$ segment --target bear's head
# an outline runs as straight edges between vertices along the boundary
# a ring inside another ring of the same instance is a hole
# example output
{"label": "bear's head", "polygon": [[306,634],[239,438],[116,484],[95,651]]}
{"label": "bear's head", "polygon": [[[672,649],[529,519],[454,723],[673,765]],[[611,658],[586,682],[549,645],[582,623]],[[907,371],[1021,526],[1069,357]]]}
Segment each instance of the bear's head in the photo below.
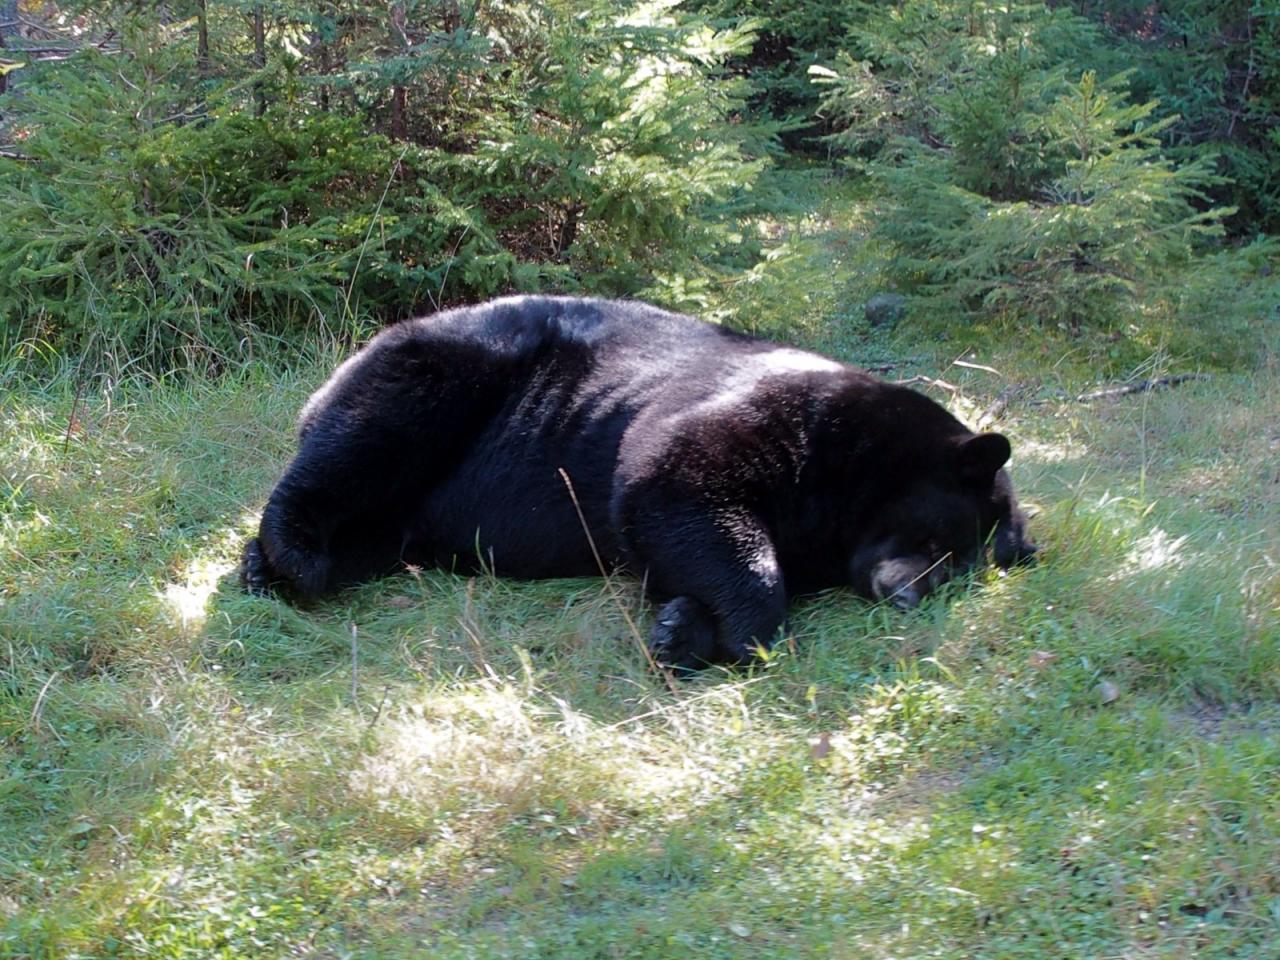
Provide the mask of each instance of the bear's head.
{"label": "bear's head", "polygon": [[849,564],[854,588],[870,598],[888,601],[901,609],[910,609],[948,580],[975,567],[990,549],[996,563],[1003,568],[1030,561],[1037,549],[1027,538],[1025,517],[1019,508],[1007,473],[1003,468],[1011,453],[1008,439],[997,433],[977,434],[966,433],[947,440],[937,461],[891,492],[859,531]]}

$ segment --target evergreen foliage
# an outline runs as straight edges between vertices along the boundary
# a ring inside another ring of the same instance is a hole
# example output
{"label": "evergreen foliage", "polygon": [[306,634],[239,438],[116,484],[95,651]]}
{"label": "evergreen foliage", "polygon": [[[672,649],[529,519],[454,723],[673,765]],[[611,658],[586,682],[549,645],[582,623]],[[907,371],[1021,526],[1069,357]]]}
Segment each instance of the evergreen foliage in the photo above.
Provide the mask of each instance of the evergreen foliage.
{"label": "evergreen foliage", "polygon": [[860,4],[842,0],[694,0],[691,6],[722,22],[736,23],[745,20],[759,24],[759,36],[749,53],[735,57],[730,64],[750,79],[755,92],[751,102],[752,110],[770,120],[781,122],[784,141],[793,149],[812,150],[813,138],[822,132],[821,118],[817,116],[819,93],[809,81],[807,74],[809,67],[829,62],[837,55],[840,43],[859,11]]}
{"label": "evergreen foliage", "polygon": [[1099,23],[1135,69],[1132,81],[1135,97],[1156,99],[1179,119],[1162,136],[1174,157],[1199,156],[1207,149],[1216,154],[1218,171],[1224,176],[1211,191],[1214,197],[1239,209],[1228,225],[1233,232],[1247,236],[1259,230],[1275,233],[1280,227],[1280,49],[1280,4],[1271,0],[1109,0],[1074,0],[1072,7]]}
{"label": "evergreen foliage", "polygon": [[722,59],[751,42],[747,29],[718,30],[663,1],[630,5],[574,0],[541,4],[347,6],[315,12],[285,4],[266,8],[264,63],[245,27],[263,7],[207,4],[195,20],[174,22],[122,8],[96,11],[129,25],[111,54],[90,49],[65,62],[32,69],[4,108],[21,153],[0,159],[0,205],[9,227],[0,238],[0,294],[9,341],[36,338],[92,356],[164,358],[177,350],[229,349],[262,331],[284,333],[312,323],[336,328],[367,317],[381,320],[512,290],[553,287],[662,296],[674,278],[694,277],[717,257],[768,149],[768,130],[733,120],[747,89],[719,72]]}
{"label": "evergreen foliage", "polygon": [[[1280,209],[1280,12],[1270,0],[1047,0],[814,0],[537,0],[400,0],[378,5],[365,0],[186,0],[176,5],[68,2],[0,7],[0,343],[35,343],[117,363],[247,349],[257,338],[352,329],[505,292],[538,289],[638,296],[729,317],[717,281],[751,281],[767,246],[778,257],[793,247],[745,221],[790,202],[757,180],[782,145],[806,151],[820,131],[842,164],[883,195],[876,232],[892,249],[888,280],[948,316],[996,312],[1076,329],[1105,326],[1149,309],[1170,268],[1221,246],[1214,234],[1240,246],[1275,228]],[[770,321],[743,313],[736,321],[756,329]]]}
{"label": "evergreen foliage", "polygon": [[1221,220],[1232,211],[1206,205],[1205,189],[1217,183],[1209,157],[1178,163],[1162,154],[1159,137],[1176,118],[1156,118],[1157,103],[1129,103],[1126,73],[1102,81],[1090,70],[1069,77],[1095,35],[1092,26],[1071,14],[1028,2],[987,8],[914,0],[891,10],[876,11],[851,39],[867,59],[844,56],[837,69],[814,71],[828,86],[827,107],[843,126],[832,139],[852,153],[874,157],[864,165],[884,187],[883,216],[876,229],[894,246],[893,271],[901,283],[945,310],[1000,312],[1077,327],[1123,317],[1147,286],[1159,281],[1164,268],[1191,256],[1197,237],[1222,233]]}
{"label": "evergreen foliage", "polygon": [[[158,358],[178,350],[229,349],[256,330],[282,333],[313,320],[341,317],[344,301],[367,292],[389,302],[396,294],[413,299],[403,259],[387,261],[387,251],[430,250],[445,243],[450,222],[448,205],[425,193],[416,216],[407,208],[378,215],[376,244],[365,243],[398,151],[382,137],[364,135],[356,121],[332,115],[305,117],[274,110],[261,118],[234,113],[194,125],[168,120],[186,107],[181,87],[163,79],[173,58],[163,51],[156,58],[107,58],[86,52],[76,71],[62,71],[25,93],[23,109],[40,118],[24,141],[27,160],[7,163],[0,178],[0,203],[8,213],[8,227],[0,236],[0,299],[17,334],[84,350],[91,356]],[[377,249],[357,270],[362,252]]]}

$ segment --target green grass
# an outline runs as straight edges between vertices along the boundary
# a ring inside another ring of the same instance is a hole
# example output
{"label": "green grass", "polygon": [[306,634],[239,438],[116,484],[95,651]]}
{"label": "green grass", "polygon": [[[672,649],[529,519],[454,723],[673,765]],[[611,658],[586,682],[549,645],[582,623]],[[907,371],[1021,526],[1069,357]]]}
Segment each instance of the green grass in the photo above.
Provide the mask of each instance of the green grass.
{"label": "green grass", "polygon": [[[1010,384],[1027,383],[997,422],[1015,441],[1014,480],[1033,507],[1042,563],[1001,578],[989,573],[904,616],[835,591],[795,605],[788,639],[767,665],[744,674],[711,673],[672,688],[649,673],[627,620],[650,617],[629,580],[519,583],[422,571],[369,585],[306,609],[238,593],[235,558],[290,447],[293,413],[337,357],[322,349],[289,365],[151,382],[0,379],[0,957],[46,957],[991,958],[1272,957],[1280,950],[1280,376],[1275,354],[1204,365],[1149,331],[1122,344],[972,328],[946,331],[921,317],[893,332],[867,331],[857,308],[876,284],[876,252],[860,243],[865,213],[856,192],[809,177],[809,215],[761,226],[784,253],[720,291],[719,313],[733,322],[868,363],[909,358],[893,375],[932,374],[956,388],[932,393],[972,421]],[[1213,379],[1100,404],[1061,400],[1103,379],[1212,366]]]}

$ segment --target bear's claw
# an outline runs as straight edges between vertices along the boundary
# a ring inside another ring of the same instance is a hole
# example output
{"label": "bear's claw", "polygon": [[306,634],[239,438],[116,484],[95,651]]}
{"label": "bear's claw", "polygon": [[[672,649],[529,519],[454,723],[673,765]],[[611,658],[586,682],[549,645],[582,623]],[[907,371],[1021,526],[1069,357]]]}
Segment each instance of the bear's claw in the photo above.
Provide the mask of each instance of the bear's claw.
{"label": "bear's claw", "polygon": [[715,662],[715,625],[710,613],[700,602],[691,597],[683,596],[670,601],[659,610],[651,633],[648,648],[653,659],[659,666],[680,674],[693,673]]}
{"label": "bear's claw", "polygon": [[246,544],[243,554],[240,570],[240,582],[245,591],[256,596],[266,596],[270,594],[273,581],[271,570],[261,546],[260,539],[255,537]]}

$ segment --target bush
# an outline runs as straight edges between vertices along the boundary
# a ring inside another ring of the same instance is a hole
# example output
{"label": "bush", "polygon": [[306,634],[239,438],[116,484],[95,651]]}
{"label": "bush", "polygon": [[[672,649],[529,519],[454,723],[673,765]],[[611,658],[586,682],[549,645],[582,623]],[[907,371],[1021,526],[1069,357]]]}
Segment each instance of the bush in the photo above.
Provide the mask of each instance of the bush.
{"label": "bush", "polygon": [[1211,149],[1217,156],[1218,171],[1224,177],[1211,192],[1217,201],[1238,207],[1238,213],[1228,221],[1228,230],[1246,237],[1259,230],[1275,233],[1280,226],[1280,82],[1280,13],[1275,4],[1243,0],[1164,0],[1156,5],[1146,0],[1115,0],[1087,6],[1135,68],[1132,82],[1136,97],[1157,99],[1180,119],[1164,133],[1163,141],[1175,158]]}
{"label": "bush", "polygon": [[922,0],[916,0],[866,26],[868,61],[843,60],[839,69],[817,72],[829,87],[826,106],[844,125],[834,140],[847,151],[875,157],[864,165],[882,185],[884,200],[877,232],[893,245],[890,269],[899,283],[942,311],[998,311],[1041,322],[1104,325],[1128,313],[1165,268],[1192,255],[1197,236],[1220,233],[1226,210],[1206,207],[1204,189],[1215,182],[1209,156],[1178,165],[1161,154],[1158,137],[1173,118],[1154,119],[1156,103],[1129,104],[1125,73],[1102,82],[1089,70],[1068,81],[1067,66],[1080,59],[1094,28],[1078,18],[1028,3],[983,13]]}
{"label": "bush", "polygon": [[[350,308],[387,310],[419,299],[421,288],[439,280],[423,264],[466,228],[467,218],[436,191],[406,192],[401,149],[381,136],[369,135],[354,118],[277,109],[260,118],[241,113],[212,114],[184,123],[191,99],[181,84],[152,78],[176,76],[173,55],[147,60],[89,54],[26,90],[20,104],[25,160],[0,160],[0,202],[8,227],[0,236],[0,297],[14,338],[39,338],[97,361],[109,355],[118,364],[133,358],[160,360],[177,352],[226,351],[259,332],[283,333],[313,322],[334,324],[351,315]],[[394,180],[401,185],[389,206],[379,200]]]}
{"label": "bush", "polygon": [[748,87],[718,74],[723,59],[750,46],[750,32],[734,29],[717,32],[701,21],[679,18],[659,4],[620,15],[615,4],[589,6],[572,17],[535,7],[543,16],[508,32],[503,43],[521,55],[495,60],[483,95],[488,108],[475,112],[454,134],[466,147],[432,151],[433,170],[457,202],[482,211],[502,246],[522,261],[554,264],[558,283],[614,294],[637,293],[664,275],[698,273],[698,261],[712,258],[721,246],[734,240],[735,217],[752,203],[750,189],[769,152],[768,131],[738,119]]}
{"label": "bush", "polygon": [[758,37],[750,50],[734,57],[730,65],[752,81],[752,110],[764,119],[781,123],[784,139],[790,148],[811,148],[815,137],[824,132],[817,114],[820,96],[807,77],[809,66],[830,62],[860,5],[846,0],[693,0],[692,7],[727,22],[748,22],[758,24]]}
{"label": "bush", "polygon": [[[234,351],[261,334],[286,334],[312,324],[338,329],[366,318],[381,321],[513,290],[552,288],[663,295],[663,283],[707,271],[721,248],[734,242],[733,226],[768,151],[767,132],[736,120],[746,86],[720,74],[720,61],[747,46],[751,35],[667,12],[667,4],[630,7],[581,0],[568,4],[468,7],[451,24],[423,23],[433,31],[418,48],[382,58],[374,47],[313,84],[299,53],[278,51],[254,81],[212,75],[182,31],[133,28],[116,56],[90,51],[29,76],[5,109],[24,156],[0,160],[0,293],[7,341],[38,339],[97,361],[166,363],[175,353]],[[385,122],[388,95],[403,108],[392,125]],[[282,44],[298,33],[287,22],[276,34]]]}

